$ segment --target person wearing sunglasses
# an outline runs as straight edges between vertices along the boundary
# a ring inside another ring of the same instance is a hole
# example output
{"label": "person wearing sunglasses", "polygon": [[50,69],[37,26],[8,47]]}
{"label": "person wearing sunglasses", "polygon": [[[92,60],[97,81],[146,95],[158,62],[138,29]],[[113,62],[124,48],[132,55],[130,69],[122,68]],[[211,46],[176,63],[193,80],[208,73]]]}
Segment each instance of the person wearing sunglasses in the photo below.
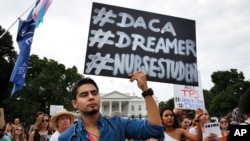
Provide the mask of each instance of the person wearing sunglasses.
{"label": "person wearing sunglasses", "polygon": [[20,125],[18,125],[14,127],[14,130],[11,136],[12,141],[26,141],[26,136],[24,131],[24,127]]}
{"label": "person wearing sunglasses", "polygon": [[[28,135],[29,135],[33,132],[31,131],[35,131],[35,123],[31,125],[29,129]],[[38,111],[36,114],[36,122],[38,118],[38,117],[43,114],[45,113],[41,111]]]}
{"label": "person wearing sunglasses", "polygon": [[50,123],[49,116],[47,114],[43,114],[39,116],[35,124],[36,128],[35,127],[35,131],[32,131],[29,137],[28,141],[49,141],[50,137],[51,137],[52,133],[49,129],[48,131],[49,125],[49,121]]}
{"label": "person wearing sunglasses", "polygon": [[227,141],[227,136],[229,132],[229,122],[227,118],[228,117],[221,117],[219,120],[220,124],[221,134],[222,136],[221,141]]}

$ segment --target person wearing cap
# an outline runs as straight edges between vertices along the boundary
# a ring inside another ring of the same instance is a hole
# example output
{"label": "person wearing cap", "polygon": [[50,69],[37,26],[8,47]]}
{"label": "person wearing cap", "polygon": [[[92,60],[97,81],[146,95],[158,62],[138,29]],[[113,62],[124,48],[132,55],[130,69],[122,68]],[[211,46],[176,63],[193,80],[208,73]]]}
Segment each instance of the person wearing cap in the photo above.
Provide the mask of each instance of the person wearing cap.
{"label": "person wearing cap", "polygon": [[74,114],[73,113],[68,111],[64,109],[60,111],[55,114],[51,117],[51,122],[52,126],[56,127],[56,131],[54,132],[50,138],[50,141],[58,141],[58,138],[62,132],[63,132],[74,122],[75,118]]}

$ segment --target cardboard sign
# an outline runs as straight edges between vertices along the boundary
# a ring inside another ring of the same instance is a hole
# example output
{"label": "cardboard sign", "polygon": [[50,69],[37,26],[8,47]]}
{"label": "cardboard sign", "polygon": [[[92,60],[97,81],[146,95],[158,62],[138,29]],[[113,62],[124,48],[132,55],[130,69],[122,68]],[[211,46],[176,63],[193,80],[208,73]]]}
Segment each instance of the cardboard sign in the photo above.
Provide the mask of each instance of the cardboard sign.
{"label": "cardboard sign", "polygon": [[196,49],[195,21],[186,19],[163,15],[142,11],[93,2],[92,8],[89,31],[86,55],[85,62],[84,73],[87,74],[125,78],[128,78],[128,74],[140,70],[145,72],[149,81],[154,81],[159,82],[198,86],[197,60]]}
{"label": "cardboard sign", "polygon": [[4,108],[0,108],[0,127],[5,126],[5,121],[4,112]]}

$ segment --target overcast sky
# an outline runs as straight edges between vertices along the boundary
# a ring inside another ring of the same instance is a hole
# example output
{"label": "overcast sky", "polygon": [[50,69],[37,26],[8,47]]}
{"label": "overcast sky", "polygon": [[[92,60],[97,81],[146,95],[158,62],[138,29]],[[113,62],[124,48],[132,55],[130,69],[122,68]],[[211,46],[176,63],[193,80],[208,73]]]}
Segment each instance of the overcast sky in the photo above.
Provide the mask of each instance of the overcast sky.
{"label": "overcast sky", "polygon": [[[250,80],[250,67],[249,63],[250,57],[250,8],[250,0],[152,0],[96,0],[96,2],[140,10],[188,19],[195,20],[196,24],[197,65],[201,76],[202,89],[209,89],[214,85],[211,81],[211,75],[213,72],[230,70],[232,68],[238,69],[238,72],[243,72],[246,80]],[[93,0],[74,0],[70,1],[62,0],[53,0],[53,1],[44,18],[44,22],[36,29],[31,50],[31,54],[38,54],[40,58],[45,57],[56,60],[67,67],[77,66],[79,73],[83,73],[89,26],[92,4]],[[15,21],[19,17],[23,14],[28,7],[34,3],[34,0],[0,0],[0,25],[7,30]],[[138,95],[141,93],[138,89],[135,83],[130,83],[129,80],[116,78],[95,76],[90,75],[98,82],[101,93],[107,93],[115,90]],[[165,101],[173,97],[173,84],[149,82],[149,86],[153,88],[157,97],[161,101]],[[17,23],[9,30],[13,37],[15,49],[19,52],[18,46],[15,41],[18,23]],[[21,17],[25,19],[28,13]]]}

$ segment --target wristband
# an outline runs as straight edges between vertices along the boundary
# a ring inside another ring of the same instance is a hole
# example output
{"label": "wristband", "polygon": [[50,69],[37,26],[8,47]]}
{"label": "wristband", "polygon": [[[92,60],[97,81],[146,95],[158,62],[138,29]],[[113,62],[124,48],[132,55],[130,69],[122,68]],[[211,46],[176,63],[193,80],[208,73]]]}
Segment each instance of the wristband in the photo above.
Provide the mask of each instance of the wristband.
{"label": "wristband", "polygon": [[195,122],[200,122],[200,119],[195,119]]}
{"label": "wristband", "polygon": [[154,94],[152,89],[150,87],[149,89],[143,92],[142,95],[144,97],[148,96],[149,95],[153,96],[152,95]]}

